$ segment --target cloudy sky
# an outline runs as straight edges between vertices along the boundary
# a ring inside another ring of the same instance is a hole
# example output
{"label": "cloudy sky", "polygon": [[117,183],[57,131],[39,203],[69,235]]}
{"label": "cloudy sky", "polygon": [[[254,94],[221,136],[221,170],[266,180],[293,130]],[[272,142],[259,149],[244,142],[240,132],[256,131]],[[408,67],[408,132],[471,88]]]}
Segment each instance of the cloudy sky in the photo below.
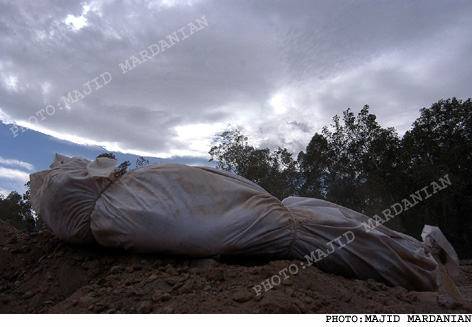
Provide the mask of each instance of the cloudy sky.
{"label": "cloudy sky", "polygon": [[367,103],[383,127],[394,126],[401,136],[419,115],[419,109],[444,98],[469,98],[472,75],[472,1],[287,1],[202,1],[32,1],[0,1],[0,192],[5,194],[14,189],[19,191],[31,172],[47,169],[55,152],[92,159],[99,153],[113,150],[121,160],[133,160],[137,154],[147,157],[153,162],[174,161],[192,164],[206,164],[213,137],[225,130],[239,127],[257,145],[271,147],[283,146],[296,153],[304,148],[315,132],[331,122],[331,118],[349,107],[357,112]]}

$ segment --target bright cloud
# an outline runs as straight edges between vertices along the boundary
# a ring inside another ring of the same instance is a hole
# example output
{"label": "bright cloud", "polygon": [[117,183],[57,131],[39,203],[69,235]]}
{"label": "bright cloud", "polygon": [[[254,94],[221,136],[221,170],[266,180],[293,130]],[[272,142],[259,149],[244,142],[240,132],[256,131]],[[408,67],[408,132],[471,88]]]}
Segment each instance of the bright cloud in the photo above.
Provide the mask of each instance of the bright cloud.
{"label": "bright cloud", "polygon": [[23,181],[26,183],[29,179],[29,174],[25,172],[20,170],[3,167],[0,167],[0,178],[5,179],[11,179],[16,180]]}
{"label": "bright cloud", "polygon": [[18,160],[12,159],[5,159],[1,157],[0,158],[0,165],[13,166],[18,166],[25,169],[29,171],[33,171],[34,170],[34,166],[32,164]]}

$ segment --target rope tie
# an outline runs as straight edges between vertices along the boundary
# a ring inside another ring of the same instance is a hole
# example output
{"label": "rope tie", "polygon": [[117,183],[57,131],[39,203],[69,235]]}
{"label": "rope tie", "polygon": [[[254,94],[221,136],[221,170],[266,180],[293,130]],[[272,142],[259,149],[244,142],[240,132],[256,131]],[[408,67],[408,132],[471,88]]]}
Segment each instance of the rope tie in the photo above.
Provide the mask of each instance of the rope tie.
{"label": "rope tie", "polygon": [[97,202],[103,193],[113,184],[113,180],[111,180],[109,184],[103,188],[99,194],[94,201],[92,206],[87,215],[89,222],[91,219],[91,215],[94,209]]}
{"label": "rope tie", "polygon": [[294,244],[297,239],[298,226],[298,222],[293,215],[290,209],[284,206],[285,210],[286,209],[289,214],[294,230],[292,239],[288,248],[287,255],[289,257],[292,250]]}

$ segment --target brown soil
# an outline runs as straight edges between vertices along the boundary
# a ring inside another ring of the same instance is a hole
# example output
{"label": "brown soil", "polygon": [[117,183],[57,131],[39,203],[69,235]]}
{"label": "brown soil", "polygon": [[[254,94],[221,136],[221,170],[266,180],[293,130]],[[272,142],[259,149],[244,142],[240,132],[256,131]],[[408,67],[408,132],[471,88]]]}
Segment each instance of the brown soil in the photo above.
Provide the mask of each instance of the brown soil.
{"label": "brown soil", "polygon": [[345,278],[323,272],[312,266],[299,270],[297,274],[291,275],[279,285],[257,297],[253,287],[274,275],[283,276],[278,273],[293,264],[301,268],[301,262],[296,260],[265,260],[250,258],[229,258],[197,259],[146,254],[135,254],[93,246],[81,246],[64,243],[48,231],[27,236],[0,220],[0,313],[387,313],[472,313],[472,265],[461,265],[461,275],[454,280],[466,300],[456,301],[443,292],[410,292],[400,287],[390,287],[371,280],[365,281]]}

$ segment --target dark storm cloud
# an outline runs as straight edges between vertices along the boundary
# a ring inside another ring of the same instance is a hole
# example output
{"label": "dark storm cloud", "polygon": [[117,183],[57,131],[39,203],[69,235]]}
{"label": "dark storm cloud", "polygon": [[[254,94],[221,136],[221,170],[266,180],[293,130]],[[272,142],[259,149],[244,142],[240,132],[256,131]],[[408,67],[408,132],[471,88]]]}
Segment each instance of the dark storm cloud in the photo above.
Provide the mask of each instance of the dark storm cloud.
{"label": "dark storm cloud", "polygon": [[[53,136],[81,143],[104,145],[110,150],[160,156],[206,155],[214,134],[230,126],[243,126],[250,137],[261,144],[287,146],[293,151],[301,150],[316,130],[330,122],[331,117],[350,107],[356,111],[368,103],[384,125],[393,125],[404,131],[418,115],[418,109],[444,97],[468,97],[466,86],[471,79],[469,55],[471,46],[471,6],[469,2],[430,1],[352,1],[336,2],[314,1],[201,1],[180,2],[90,1],[12,2],[2,1],[0,5],[0,118],[33,128]],[[189,25],[204,15],[209,25],[123,74],[120,64],[181,28],[189,32]],[[110,82],[67,108],[58,109],[61,98],[74,90],[84,90],[84,84],[106,72],[113,76]],[[55,113],[34,125],[24,123],[47,105],[55,106]],[[69,18],[81,16],[86,25],[74,28]]]}

